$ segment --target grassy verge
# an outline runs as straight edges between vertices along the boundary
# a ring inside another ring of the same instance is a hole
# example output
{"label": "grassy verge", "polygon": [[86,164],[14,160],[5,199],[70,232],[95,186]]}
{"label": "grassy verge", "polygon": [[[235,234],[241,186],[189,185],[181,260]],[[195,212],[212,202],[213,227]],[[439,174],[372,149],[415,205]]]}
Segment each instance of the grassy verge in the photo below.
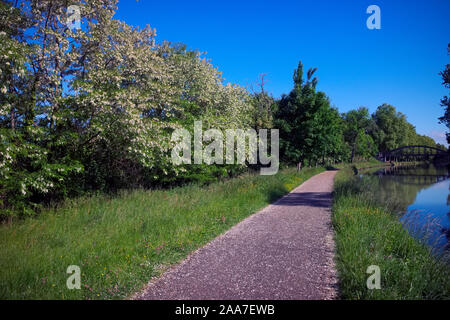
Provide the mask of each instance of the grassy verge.
{"label": "grassy verge", "polygon": [[[450,299],[450,268],[441,260],[433,256],[430,249],[413,238],[408,233],[400,224],[397,217],[392,214],[381,204],[374,202],[364,186],[359,184],[352,178],[353,172],[349,168],[339,171],[335,179],[335,193],[333,209],[333,220],[337,253],[336,260],[340,283],[341,298],[346,299]],[[368,290],[367,285],[367,278],[371,275],[366,273],[367,268],[372,265],[380,266],[381,276],[381,289]]]}
{"label": "grassy verge", "polygon": [[[359,170],[360,169],[380,168],[383,167],[390,167],[392,166],[390,162],[384,162],[377,160],[373,157],[372,159],[365,161],[350,163],[342,163],[335,165],[335,168],[340,169],[344,169],[353,167],[353,166]],[[393,162],[391,163],[395,166],[401,166],[406,165],[410,166],[413,165],[417,165],[425,163],[426,162],[420,161],[411,161],[409,162]]]}
{"label": "grassy verge", "polygon": [[[192,185],[169,190],[128,192],[114,198],[99,196],[74,200],[66,203],[60,208],[44,212],[39,217],[0,227],[0,299],[117,299],[124,298],[137,291],[154,276],[158,276],[170,265],[178,262],[189,254],[246,217],[264,207],[323,169],[304,169],[300,174],[294,169],[286,169],[273,176],[246,175],[224,182],[202,187]],[[78,265],[81,269],[81,290],[68,290],[65,284],[70,275],[66,273],[68,265]]]}
{"label": "grassy verge", "polygon": [[358,169],[368,168],[373,167],[377,167],[390,166],[390,163],[379,161],[374,158],[372,158],[366,161],[361,161],[353,163],[340,163],[335,165],[336,168],[339,169],[350,168],[348,167],[354,166]]}

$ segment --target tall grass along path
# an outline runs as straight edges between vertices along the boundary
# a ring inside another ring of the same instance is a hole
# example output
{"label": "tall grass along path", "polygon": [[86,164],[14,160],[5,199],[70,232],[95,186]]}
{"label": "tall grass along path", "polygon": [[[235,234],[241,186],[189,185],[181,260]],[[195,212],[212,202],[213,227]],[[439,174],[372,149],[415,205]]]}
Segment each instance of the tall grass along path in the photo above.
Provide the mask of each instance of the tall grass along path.
{"label": "tall grass along path", "polygon": [[161,277],[150,282],[143,291],[135,295],[135,299],[311,299],[332,299],[337,297],[337,279],[334,263],[334,246],[331,222],[331,210],[333,181],[336,171],[326,171],[311,178],[287,195],[241,222],[189,256],[184,261],[165,273]]}

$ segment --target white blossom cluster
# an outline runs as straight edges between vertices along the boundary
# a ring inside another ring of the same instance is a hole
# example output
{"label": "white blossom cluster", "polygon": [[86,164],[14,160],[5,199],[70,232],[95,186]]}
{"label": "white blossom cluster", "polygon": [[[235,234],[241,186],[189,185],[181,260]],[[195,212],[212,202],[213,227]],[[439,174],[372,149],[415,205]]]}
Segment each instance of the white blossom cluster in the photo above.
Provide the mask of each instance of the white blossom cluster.
{"label": "white blossom cluster", "polygon": [[[234,84],[226,84],[221,74],[202,53],[180,50],[166,42],[156,44],[156,30],[148,26],[143,29],[131,26],[113,17],[117,8],[117,0],[71,1],[71,5],[79,6],[82,18],[80,30],[67,28],[67,0],[42,1],[18,1],[16,8],[33,24],[24,26],[17,13],[8,15],[8,21],[0,21],[0,25],[10,25],[18,30],[27,29],[27,41],[19,41],[20,37],[4,31],[0,31],[0,118],[10,129],[1,131],[0,176],[4,184],[25,196],[32,190],[47,194],[72,172],[82,172],[82,167],[78,161],[61,160],[59,164],[51,161],[49,150],[94,150],[99,146],[107,149],[111,158],[132,160],[149,169],[156,169],[153,178],[158,179],[160,175],[177,174],[187,169],[172,165],[170,155],[174,143],[170,140],[172,131],[196,120],[203,120],[206,128],[227,129],[248,127],[251,121],[252,104],[246,89]],[[21,159],[27,159],[27,173],[20,179],[11,174]]]}

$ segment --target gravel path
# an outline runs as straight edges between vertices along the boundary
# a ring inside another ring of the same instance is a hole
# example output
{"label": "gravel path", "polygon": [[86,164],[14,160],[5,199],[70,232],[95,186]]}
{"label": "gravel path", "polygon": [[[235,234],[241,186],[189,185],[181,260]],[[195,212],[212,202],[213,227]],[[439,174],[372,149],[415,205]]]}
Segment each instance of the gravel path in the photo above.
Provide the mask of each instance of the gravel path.
{"label": "gravel path", "polygon": [[238,300],[243,299],[332,299],[337,297],[336,283],[337,283],[333,259],[334,255],[334,246],[330,212],[333,181],[336,171],[326,171],[311,178],[284,197],[242,221],[223,234],[193,253],[181,263],[148,284],[145,290],[133,298],[137,299],[194,299],[199,300],[218,299]]}

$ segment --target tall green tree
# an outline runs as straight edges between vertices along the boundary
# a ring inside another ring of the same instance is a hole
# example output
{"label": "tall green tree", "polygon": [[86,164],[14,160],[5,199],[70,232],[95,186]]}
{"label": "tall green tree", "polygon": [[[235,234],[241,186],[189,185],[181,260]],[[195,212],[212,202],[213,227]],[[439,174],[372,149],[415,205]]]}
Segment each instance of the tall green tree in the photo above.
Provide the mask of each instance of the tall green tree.
{"label": "tall green tree", "polygon": [[253,118],[253,128],[257,130],[260,129],[265,129],[272,128],[273,124],[273,115],[275,111],[276,107],[275,99],[273,97],[266,89],[266,74],[260,74],[257,84],[258,89],[252,89],[253,92],[252,97],[252,102],[254,106],[252,118]]}
{"label": "tall green tree", "polygon": [[380,105],[372,116],[372,118],[376,125],[376,129],[373,133],[373,137],[380,151],[383,152],[408,144],[407,125],[406,116],[399,112],[397,112],[394,106],[388,104]]}
{"label": "tall green tree", "polygon": [[276,114],[275,127],[280,129],[280,142],[281,152],[284,161],[291,163],[316,164],[320,161],[323,161],[332,155],[336,156],[339,149],[340,140],[340,123],[338,114],[330,105],[329,98],[322,92],[316,92],[317,79],[314,75],[316,68],[310,68],[307,72],[306,79],[303,78],[303,65],[300,61],[293,75],[294,87],[290,93],[281,97]]}
{"label": "tall green tree", "polygon": [[368,133],[372,121],[370,117],[368,109],[364,107],[361,107],[356,110],[352,110],[342,115],[344,122],[344,137],[351,150],[351,155],[350,159],[352,163],[357,155],[366,158],[375,154],[376,150],[374,142],[372,138]]}

